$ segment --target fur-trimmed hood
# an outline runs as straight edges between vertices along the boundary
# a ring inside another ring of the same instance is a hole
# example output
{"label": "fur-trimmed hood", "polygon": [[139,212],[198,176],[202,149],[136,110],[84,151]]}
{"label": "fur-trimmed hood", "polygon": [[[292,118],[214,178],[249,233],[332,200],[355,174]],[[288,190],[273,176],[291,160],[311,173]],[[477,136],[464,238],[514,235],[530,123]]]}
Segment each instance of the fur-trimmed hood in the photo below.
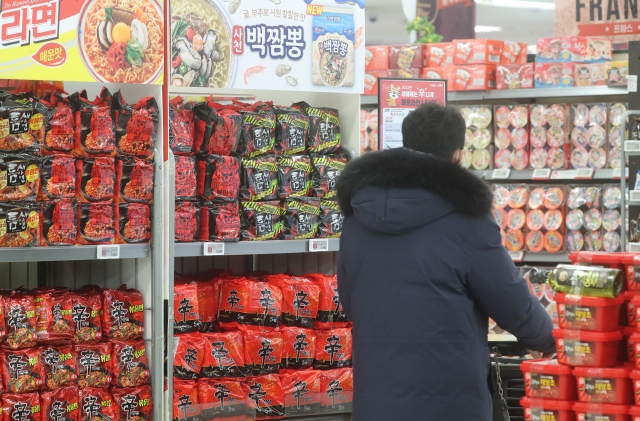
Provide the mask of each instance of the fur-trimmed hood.
{"label": "fur-trimmed hood", "polygon": [[480,179],[468,171],[451,162],[446,161],[427,154],[404,148],[369,153],[349,163],[339,179],[337,188],[339,205],[346,216],[354,214],[360,223],[376,231],[391,233],[407,232],[419,226],[425,225],[448,214],[456,211],[474,217],[483,217],[491,214],[493,196],[488,186]]}

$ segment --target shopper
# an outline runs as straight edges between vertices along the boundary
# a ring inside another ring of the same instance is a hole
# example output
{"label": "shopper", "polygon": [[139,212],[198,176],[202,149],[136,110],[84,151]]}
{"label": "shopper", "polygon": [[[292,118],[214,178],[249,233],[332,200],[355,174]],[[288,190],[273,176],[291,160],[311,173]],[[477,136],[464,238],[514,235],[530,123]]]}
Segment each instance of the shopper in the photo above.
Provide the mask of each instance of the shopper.
{"label": "shopper", "polygon": [[503,246],[499,228],[491,216],[492,194],[484,182],[459,166],[466,130],[463,118],[455,108],[427,104],[408,115],[402,126],[404,148],[374,152],[355,160],[347,166],[338,183],[338,199],[345,216],[338,267],[339,294],[344,308],[354,327],[354,421],[443,421],[488,421],[492,420],[491,379],[487,337],[489,316],[531,350],[553,352],[552,322],[544,309],[530,293],[526,283]]}

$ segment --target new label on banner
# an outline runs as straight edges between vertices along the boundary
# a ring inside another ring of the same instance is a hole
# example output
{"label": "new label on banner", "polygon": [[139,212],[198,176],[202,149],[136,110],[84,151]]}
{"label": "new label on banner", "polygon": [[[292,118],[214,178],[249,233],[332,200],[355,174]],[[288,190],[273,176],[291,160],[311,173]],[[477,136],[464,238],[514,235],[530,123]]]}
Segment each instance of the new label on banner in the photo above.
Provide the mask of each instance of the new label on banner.
{"label": "new label on banner", "polygon": [[218,88],[292,90],[362,93],[364,89],[364,1],[328,0],[289,0],[285,2],[257,0],[172,0],[172,67],[170,73],[171,86],[180,87],[209,87]]}
{"label": "new label on banner", "polygon": [[378,100],[380,144],[379,149],[389,149],[402,147],[402,123],[408,114],[422,105],[428,103],[437,103],[446,106],[447,90],[447,82],[443,80],[411,79],[401,79],[379,78],[379,96]]}
{"label": "new label on banner", "polygon": [[121,83],[150,84],[163,82],[163,50],[164,28],[163,11],[160,0],[0,0],[0,54],[2,61],[0,68],[0,79],[52,80],[63,81],[91,81]]}
{"label": "new label on banner", "polygon": [[634,0],[555,0],[555,26],[554,35],[558,37],[567,36],[584,36],[607,37],[616,42],[622,42],[639,39],[640,35],[639,2]]}

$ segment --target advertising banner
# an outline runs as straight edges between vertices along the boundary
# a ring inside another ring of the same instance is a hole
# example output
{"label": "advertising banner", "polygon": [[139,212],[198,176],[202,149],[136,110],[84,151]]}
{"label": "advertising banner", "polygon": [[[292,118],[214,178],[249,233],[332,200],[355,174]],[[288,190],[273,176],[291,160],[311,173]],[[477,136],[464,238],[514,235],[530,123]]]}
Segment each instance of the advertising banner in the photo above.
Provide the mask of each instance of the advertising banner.
{"label": "advertising banner", "polygon": [[362,93],[364,73],[364,0],[171,0],[172,66],[169,77],[172,87],[202,87],[248,89],[291,90],[350,93]]}
{"label": "advertising banner", "polygon": [[446,105],[447,95],[447,81],[443,80],[379,78],[378,116],[379,115],[380,150],[402,147],[402,123],[408,114],[422,105],[431,102]]}
{"label": "advertising banner", "polygon": [[161,0],[0,0],[0,79],[11,79],[104,82],[145,84],[162,83],[164,24]]}
{"label": "advertising banner", "polygon": [[602,36],[611,38],[615,42],[622,42],[640,39],[639,1],[634,0],[555,0],[555,36]]}

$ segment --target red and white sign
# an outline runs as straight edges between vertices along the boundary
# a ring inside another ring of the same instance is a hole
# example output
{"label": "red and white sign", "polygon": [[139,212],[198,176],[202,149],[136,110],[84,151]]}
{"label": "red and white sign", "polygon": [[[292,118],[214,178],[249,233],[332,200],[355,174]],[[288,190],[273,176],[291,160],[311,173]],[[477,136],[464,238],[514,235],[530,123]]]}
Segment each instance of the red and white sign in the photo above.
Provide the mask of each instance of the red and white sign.
{"label": "red and white sign", "polygon": [[555,37],[566,36],[588,36],[607,37],[616,42],[621,42],[640,39],[640,9],[638,1],[620,0],[609,0],[605,1],[595,0],[555,0],[555,31]]}
{"label": "red and white sign", "polygon": [[379,95],[378,99],[379,115],[380,150],[402,147],[402,122],[409,113],[427,103],[437,103],[446,106],[447,92],[447,82],[443,80],[379,78]]}

